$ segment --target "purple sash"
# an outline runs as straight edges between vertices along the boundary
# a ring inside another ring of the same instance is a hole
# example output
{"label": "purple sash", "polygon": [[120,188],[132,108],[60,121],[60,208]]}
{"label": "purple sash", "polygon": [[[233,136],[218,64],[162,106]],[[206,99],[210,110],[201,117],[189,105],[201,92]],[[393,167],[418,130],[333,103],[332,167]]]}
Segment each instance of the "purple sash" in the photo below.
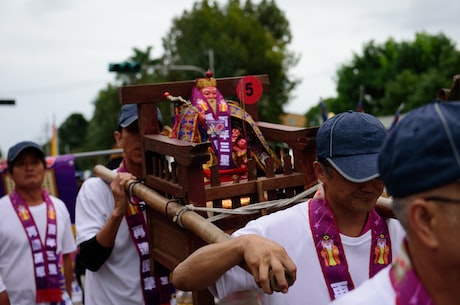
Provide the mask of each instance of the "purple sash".
{"label": "purple sash", "polygon": [[[325,199],[317,198],[312,198],[309,203],[309,214],[311,230],[316,247],[317,253],[330,296],[332,301],[354,288],[354,284],[348,270],[348,266],[338,228],[335,221],[333,213]],[[370,256],[369,277],[372,277],[390,263],[392,254],[391,248],[391,244],[388,227],[384,219],[377,214],[373,209],[369,214],[369,222],[371,227],[372,237],[370,252]]]}
{"label": "purple sash", "polygon": [[[140,261],[140,266],[141,284],[143,291],[143,295],[145,304],[170,304],[171,296],[173,292],[168,277],[156,277],[152,276],[150,268],[149,247],[146,222],[143,213],[139,207],[139,205],[132,205],[131,203],[125,216],[129,229],[131,237],[135,245]],[[127,172],[124,165],[124,159],[117,172]],[[139,203],[138,198],[131,198],[131,202]]]}
{"label": "purple sash", "polygon": [[46,191],[42,188],[42,195],[46,204],[47,214],[47,220],[45,244],[43,246],[40,236],[39,231],[33,218],[28,206],[16,190],[9,196],[13,207],[17,214],[22,224],[28,239],[32,253],[34,268],[36,291],[36,303],[47,302],[62,302],[62,291],[60,285],[60,279],[63,278],[58,265],[57,248],[57,232],[56,211],[53,204]]}
{"label": "purple sash", "polygon": [[433,302],[415,273],[410,260],[407,250],[407,241],[405,240],[397,257],[392,265],[390,272],[390,279],[396,294],[396,304],[401,305],[419,304],[428,305],[433,305]]}

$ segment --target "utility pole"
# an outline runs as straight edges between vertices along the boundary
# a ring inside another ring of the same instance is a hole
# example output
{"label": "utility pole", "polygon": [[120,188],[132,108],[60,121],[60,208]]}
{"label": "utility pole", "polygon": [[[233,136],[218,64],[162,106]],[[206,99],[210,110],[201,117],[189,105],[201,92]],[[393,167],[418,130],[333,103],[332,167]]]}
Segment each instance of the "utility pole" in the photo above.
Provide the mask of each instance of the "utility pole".
{"label": "utility pole", "polygon": [[216,76],[214,68],[214,52],[212,48],[209,48],[208,51],[209,68],[213,73],[214,75],[215,78]]}

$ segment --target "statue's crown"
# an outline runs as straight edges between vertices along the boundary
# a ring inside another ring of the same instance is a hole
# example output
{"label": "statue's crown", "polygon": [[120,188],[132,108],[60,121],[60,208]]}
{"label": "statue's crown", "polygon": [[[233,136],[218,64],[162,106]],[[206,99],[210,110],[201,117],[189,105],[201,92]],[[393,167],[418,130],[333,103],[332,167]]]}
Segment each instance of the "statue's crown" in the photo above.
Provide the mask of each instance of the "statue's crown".
{"label": "statue's crown", "polygon": [[195,86],[199,89],[212,86],[212,87],[216,87],[217,86],[217,82],[216,81],[213,77],[213,73],[212,71],[208,69],[206,73],[204,78],[199,78],[195,80]]}

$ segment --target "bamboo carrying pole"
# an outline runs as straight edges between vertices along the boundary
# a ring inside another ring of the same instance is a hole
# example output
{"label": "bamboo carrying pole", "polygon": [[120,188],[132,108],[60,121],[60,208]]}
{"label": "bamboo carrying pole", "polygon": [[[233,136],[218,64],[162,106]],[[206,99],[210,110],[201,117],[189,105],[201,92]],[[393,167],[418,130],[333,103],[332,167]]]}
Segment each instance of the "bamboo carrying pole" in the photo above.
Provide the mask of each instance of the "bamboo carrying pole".
{"label": "bamboo carrying pole", "polygon": [[[146,204],[157,212],[167,217],[171,220],[180,217],[177,222],[185,229],[189,230],[208,243],[215,243],[224,241],[230,239],[229,235],[197,213],[185,209],[183,205],[162,196],[152,189],[140,183],[136,180],[129,180],[125,186],[126,190],[131,190],[134,195],[145,202]],[[94,174],[109,183],[115,179],[117,173],[101,165],[96,165],[94,168]]]}

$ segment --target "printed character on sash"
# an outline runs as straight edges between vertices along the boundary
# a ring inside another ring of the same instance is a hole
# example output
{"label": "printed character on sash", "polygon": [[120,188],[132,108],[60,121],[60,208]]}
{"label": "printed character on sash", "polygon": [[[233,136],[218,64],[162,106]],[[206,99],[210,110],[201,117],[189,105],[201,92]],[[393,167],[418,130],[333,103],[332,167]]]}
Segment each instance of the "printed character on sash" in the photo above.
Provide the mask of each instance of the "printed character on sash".
{"label": "printed character on sash", "polygon": [[339,254],[340,254],[338,247],[334,245],[333,239],[327,234],[323,236],[321,243],[323,247],[323,250],[321,251],[321,255],[323,258],[327,267],[335,266],[340,264]]}
{"label": "printed character on sash", "polygon": [[389,247],[386,242],[386,239],[384,234],[380,234],[378,239],[377,241],[377,245],[375,248],[375,263],[383,265],[383,264],[387,265],[388,263]]}

